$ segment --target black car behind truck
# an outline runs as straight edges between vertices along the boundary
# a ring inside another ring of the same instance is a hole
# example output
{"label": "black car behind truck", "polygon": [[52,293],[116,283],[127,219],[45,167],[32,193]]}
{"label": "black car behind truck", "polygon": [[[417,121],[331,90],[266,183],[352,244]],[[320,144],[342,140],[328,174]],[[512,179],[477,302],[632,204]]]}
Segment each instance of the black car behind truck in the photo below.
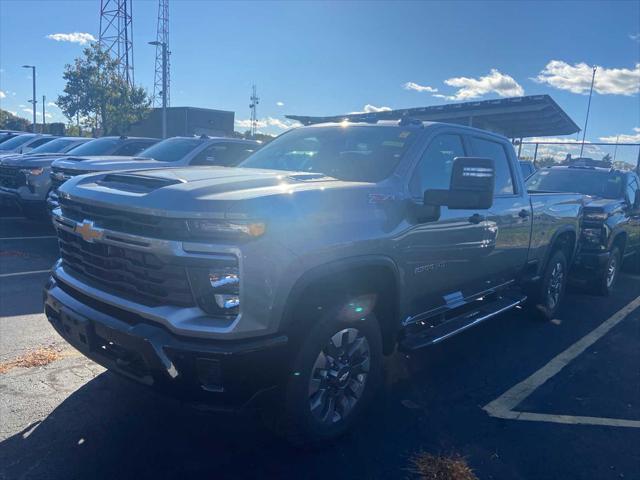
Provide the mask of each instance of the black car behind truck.
{"label": "black car behind truck", "polygon": [[591,286],[597,293],[608,295],[614,287],[623,264],[636,271],[640,265],[640,181],[636,172],[613,169],[607,165],[600,167],[591,163],[552,167],[540,170],[527,180],[528,190],[536,192],[578,192],[587,195],[580,238],[579,252],[576,258],[572,277],[577,282]]}

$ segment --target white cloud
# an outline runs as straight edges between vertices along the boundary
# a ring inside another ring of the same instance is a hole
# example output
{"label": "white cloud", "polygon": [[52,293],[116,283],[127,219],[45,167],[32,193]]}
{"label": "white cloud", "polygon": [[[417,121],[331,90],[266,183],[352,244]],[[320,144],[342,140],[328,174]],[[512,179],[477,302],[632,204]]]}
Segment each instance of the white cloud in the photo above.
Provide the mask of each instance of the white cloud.
{"label": "white cloud", "polygon": [[4,91],[0,90],[0,99],[6,98],[6,95]]}
{"label": "white cloud", "polygon": [[[563,90],[579,94],[588,94],[590,87],[593,73],[592,66],[582,63],[571,65],[563,61],[552,60],[545,67],[533,80]],[[625,68],[613,68],[597,67],[594,84],[594,90],[600,94],[625,95],[632,95],[640,92],[640,63],[637,63],[633,69]]]}
{"label": "white cloud", "polygon": [[458,91],[452,95],[435,94],[434,97],[457,101],[474,99],[490,93],[495,93],[502,97],[511,97],[524,95],[524,88],[519,84],[510,76],[502,73],[495,69],[491,69],[489,74],[478,78],[462,77],[456,77],[448,79],[443,82],[447,85],[458,88]]}
{"label": "white cloud", "polygon": [[275,103],[277,104],[276,105],[280,107],[284,106],[284,102],[280,101],[279,101]]}
{"label": "white cloud", "polygon": [[370,113],[374,113],[393,110],[389,107],[385,106],[381,106],[379,107],[374,105],[368,104],[366,104],[361,111],[359,111],[349,112],[352,114]]}
{"label": "white cloud", "polygon": [[17,112],[15,111],[8,110],[9,113],[15,116],[17,116]]}
{"label": "white cloud", "polygon": [[612,136],[608,136],[600,137],[599,139],[604,142],[608,142],[615,143],[617,142],[622,143],[640,143],[640,127],[633,128],[634,134],[623,134]]}
{"label": "white cloud", "polygon": [[70,33],[58,33],[47,35],[46,38],[60,42],[66,42],[77,43],[81,45],[84,45],[90,42],[95,42],[96,38],[92,34],[83,32],[74,32]]}
{"label": "white cloud", "polygon": [[411,90],[419,92],[424,92],[433,93],[438,92],[438,89],[430,86],[424,86],[414,82],[406,82],[403,86],[403,88],[407,90]]}
{"label": "white cloud", "polygon": [[[271,127],[280,130],[287,130],[301,126],[298,122],[293,121],[281,120],[277,118],[271,117],[265,117],[267,118],[258,119],[255,126],[259,129],[263,129]],[[236,120],[234,125],[238,128],[243,129],[251,129],[251,119],[243,119],[241,120]]]}
{"label": "white cloud", "polygon": [[59,108],[57,104],[53,102],[48,102],[47,105],[48,107]]}
{"label": "white cloud", "polygon": [[640,42],[640,31],[639,33],[633,34],[629,34],[629,38],[634,41]]}
{"label": "white cloud", "polygon": [[33,112],[34,111],[30,108],[23,108],[22,111],[26,113],[32,114]]}

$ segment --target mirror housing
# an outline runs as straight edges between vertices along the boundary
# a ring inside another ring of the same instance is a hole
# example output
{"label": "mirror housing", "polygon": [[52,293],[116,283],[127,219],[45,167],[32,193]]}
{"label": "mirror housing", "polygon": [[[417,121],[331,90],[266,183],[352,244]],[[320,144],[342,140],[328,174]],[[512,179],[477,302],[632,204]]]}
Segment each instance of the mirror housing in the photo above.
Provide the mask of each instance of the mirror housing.
{"label": "mirror housing", "polygon": [[494,163],[493,159],[474,157],[458,157],[454,159],[449,190],[428,190],[424,192],[424,205],[437,206],[446,206],[450,209],[488,209],[492,207],[495,185],[495,174]]}

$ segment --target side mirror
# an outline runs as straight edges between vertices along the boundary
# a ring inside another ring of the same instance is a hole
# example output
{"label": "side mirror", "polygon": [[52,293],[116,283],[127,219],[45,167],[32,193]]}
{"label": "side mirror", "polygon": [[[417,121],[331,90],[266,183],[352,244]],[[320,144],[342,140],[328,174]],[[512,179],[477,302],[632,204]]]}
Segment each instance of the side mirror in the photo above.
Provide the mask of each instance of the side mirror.
{"label": "side mirror", "polygon": [[427,190],[424,194],[424,204],[434,206],[446,206],[450,209],[489,209],[493,204],[493,200],[495,184],[495,172],[493,159],[472,157],[458,157],[454,159],[449,190]]}
{"label": "side mirror", "polygon": [[635,209],[639,209],[640,207],[640,190],[636,190],[635,193],[634,201],[633,202],[633,206]]}

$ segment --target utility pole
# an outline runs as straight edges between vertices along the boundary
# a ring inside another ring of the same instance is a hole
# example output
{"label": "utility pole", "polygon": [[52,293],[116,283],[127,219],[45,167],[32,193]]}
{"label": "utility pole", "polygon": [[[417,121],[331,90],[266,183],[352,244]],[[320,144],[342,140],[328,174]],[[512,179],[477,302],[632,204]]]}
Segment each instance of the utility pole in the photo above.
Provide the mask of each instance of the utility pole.
{"label": "utility pole", "polygon": [[33,85],[32,100],[29,102],[32,103],[33,119],[33,127],[32,129],[33,133],[36,133],[36,106],[37,102],[36,97],[36,67],[32,65],[23,65],[22,68],[30,68],[32,71],[32,87]]}
{"label": "utility pole", "polygon": [[152,42],[148,42],[150,45],[162,47],[162,137],[163,139],[167,138],[167,94],[168,96],[167,79],[168,75],[167,68],[167,58],[168,54],[167,49],[167,44],[163,42],[154,41]]}
{"label": "utility pole", "polygon": [[582,141],[580,153],[580,157],[582,157],[583,153],[584,146],[589,117],[591,103],[595,77],[597,68],[597,66],[593,67],[592,79],[590,89],[587,112],[586,115]]}
{"label": "utility pole", "polygon": [[45,106],[46,96],[43,95],[42,98],[42,133],[45,133],[45,126],[46,122],[45,115]]}
{"label": "utility pole", "polygon": [[251,104],[250,102],[251,116],[251,124],[250,133],[251,137],[255,137],[257,130],[257,106],[260,100],[257,94],[256,86],[255,83],[252,87],[252,94],[250,98]]}

